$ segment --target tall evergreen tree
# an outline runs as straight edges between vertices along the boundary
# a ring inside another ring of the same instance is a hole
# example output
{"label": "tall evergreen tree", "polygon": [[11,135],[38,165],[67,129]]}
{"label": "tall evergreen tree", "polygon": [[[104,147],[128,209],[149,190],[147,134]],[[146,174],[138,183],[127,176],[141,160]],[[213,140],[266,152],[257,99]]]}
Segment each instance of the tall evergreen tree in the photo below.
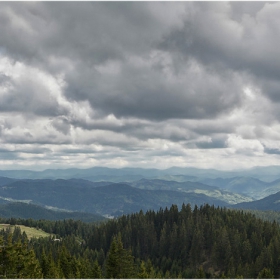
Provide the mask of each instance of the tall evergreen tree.
{"label": "tall evergreen tree", "polygon": [[108,255],[106,262],[106,277],[109,278],[132,278],[135,276],[135,272],[133,256],[132,257],[131,252],[123,248],[123,244],[121,240],[121,235],[119,234],[118,236],[113,238]]}

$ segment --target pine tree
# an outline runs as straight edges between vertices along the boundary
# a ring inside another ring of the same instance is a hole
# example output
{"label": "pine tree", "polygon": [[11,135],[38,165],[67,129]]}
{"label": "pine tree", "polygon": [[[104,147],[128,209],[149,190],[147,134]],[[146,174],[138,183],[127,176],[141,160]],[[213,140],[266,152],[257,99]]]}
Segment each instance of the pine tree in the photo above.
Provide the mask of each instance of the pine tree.
{"label": "pine tree", "polygon": [[59,258],[58,256],[60,268],[64,279],[64,277],[69,279],[70,278],[74,278],[74,276],[72,270],[73,269],[71,263],[71,259],[72,259],[70,254],[66,248],[65,245],[63,245],[59,253]]}
{"label": "pine tree", "polygon": [[55,279],[60,278],[59,275],[59,271],[57,267],[51,254],[51,252],[49,252],[47,259],[48,257],[48,269],[47,278],[50,279]]}
{"label": "pine tree", "polygon": [[100,265],[98,263],[97,258],[94,262],[92,270],[92,278],[97,279],[101,279],[102,277],[102,273]]}
{"label": "pine tree", "polygon": [[264,268],[259,272],[259,273],[257,277],[257,279],[273,279],[274,277],[273,273],[270,269]]}
{"label": "pine tree", "polygon": [[148,278],[153,279],[153,278],[157,278],[156,275],[155,269],[154,268],[150,259],[148,259],[146,263],[146,269],[148,274]]}
{"label": "pine tree", "polygon": [[34,252],[32,249],[28,250],[25,247],[23,250],[23,257],[24,255],[23,262],[23,268],[18,273],[18,278],[33,279],[35,279],[42,278],[42,274],[39,261],[37,260]]}
{"label": "pine tree", "polygon": [[46,255],[45,252],[44,248],[43,247],[43,251],[41,255],[41,264],[40,262],[42,272],[43,274],[43,278],[48,279],[51,277],[48,277],[49,263]]}
{"label": "pine tree", "polygon": [[205,272],[204,271],[201,265],[197,271],[196,270],[195,277],[197,279],[202,279],[206,278]]}
{"label": "pine tree", "polygon": [[16,278],[17,275],[16,270],[16,264],[17,258],[15,249],[12,243],[12,236],[10,233],[7,238],[6,244],[5,244],[2,236],[0,236],[1,251],[0,264],[0,277],[3,278]]}
{"label": "pine tree", "polygon": [[12,236],[10,233],[7,238],[7,242],[8,243],[4,244],[2,237],[0,241],[1,244],[0,271],[1,278],[41,278],[42,274],[40,264],[36,258],[33,249],[28,249],[26,242],[22,244],[20,239],[18,239],[17,243],[13,244],[12,241]]}
{"label": "pine tree", "polygon": [[145,263],[146,262],[142,261],[141,262],[138,274],[138,278],[140,279],[144,279],[149,278],[149,276],[146,269]]}
{"label": "pine tree", "polygon": [[106,262],[106,278],[133,278],[135,269],[134,268],[134,262],[133,257],[131,254],[131,252],[123,248],[123,244],[121,240],[121,235],[119,234],[117,238],[115,237],[113,238],[108,255]]}

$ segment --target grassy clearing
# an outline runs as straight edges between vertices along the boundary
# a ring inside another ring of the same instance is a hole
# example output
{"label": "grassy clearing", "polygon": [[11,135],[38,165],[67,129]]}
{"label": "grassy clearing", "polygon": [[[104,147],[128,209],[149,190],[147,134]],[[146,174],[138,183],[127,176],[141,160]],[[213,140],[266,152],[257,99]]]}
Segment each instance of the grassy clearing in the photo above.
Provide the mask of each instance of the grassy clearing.
{"label": "grassy clearing", "polygon": [[[29,239],[33,237],[35,238],[44,237],[48,237],[52,235],[48,233],[47,233],[40,229],[37,230],[36,228],[27,227],[22,225],[16,225],[16,227],[20,227],[21,231],[22,232],[26,231],[25,232],[28,238]],[[15,227],[14,225],[12,226],[8,224],[0,224],[0,230],[5,229],[9,227],[11,227],[12,232],[13,231]]]}

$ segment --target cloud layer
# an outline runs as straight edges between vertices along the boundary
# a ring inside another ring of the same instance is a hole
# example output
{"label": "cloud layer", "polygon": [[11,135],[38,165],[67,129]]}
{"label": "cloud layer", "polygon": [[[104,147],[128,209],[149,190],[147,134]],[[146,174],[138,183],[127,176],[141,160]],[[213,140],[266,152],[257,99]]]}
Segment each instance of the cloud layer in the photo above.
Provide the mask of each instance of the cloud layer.
{"label": "cloud layer", "polygon": [[131,166],[166,168],[174,165],[226,169],[278,164],[280,151],[280,73],[280,50],[278,46],[280,35],[280,3],[276,2],[26,2],[1,2],[0,9],[0,168],[12,168],[87,167],[98,165],[114,167]]}

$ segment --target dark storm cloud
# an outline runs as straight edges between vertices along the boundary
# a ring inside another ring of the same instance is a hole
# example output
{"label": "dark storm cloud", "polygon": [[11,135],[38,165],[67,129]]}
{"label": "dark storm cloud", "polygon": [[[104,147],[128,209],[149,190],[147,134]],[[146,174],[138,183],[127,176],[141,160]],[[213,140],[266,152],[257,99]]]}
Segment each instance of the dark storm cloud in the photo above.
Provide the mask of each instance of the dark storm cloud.
{"label": "dark storm cloud", "polygon": [[[260,142],[279,140],[278,130],[280,91],[280,51],[279,47],[280,6],[277,2],[62,2],[1,2],[0,7],[0,143],[14,146],[14,158],[21,155],[22,162],[34,155],[34,163],[44,154],[47,164],[52,161],[59,165],[60,157],[66,156],[68,162],[107,164],[109,159],[117,166],[139,161],[145,165],[148,157],[152,164],[161,163],[161,156],[167,164],[185,163],[187,159],[201,163],[205,159],[217,163],[214,153],[224,160],[230,155],[247,156],[276,153],[278,148],[264,149]],[[28,149],[29,145],[39,145],[44,151]],[[270,147],[279,147],[273,142]]]}
{"label": "dark storm cloud", "polygon": [[47,60],[49,55],[61,57],[66,57],[74,60],[81,60],[85,63],[101,63],[109,59],[123,58],[123,55],[130,51],[135,52],[149,49],[149,45],[155,38],[158,30],[159,24],[149,12],[146,5],[138,3],[126,3],[118,2],[104,3],[100,2],[86,3],[70,2],[66,3],[60,2],[53,3],[45,2],[37,3],[27,2],[25,3],[1,3],[2,9],[0,16],[1,18],[1,46],[13,56],[28,59],[32,62],[36,59],[41,60]]}
{"label": "dark storm cloud", "polygon": [[[240,86],[232,83],[230,76],[220,79],[213,71],[198,70],[198,72],[191,69],[192,65],[186,65],[186,71],[180,72],[180,76],[173,75],[177,65],[167,65],[170,74],[165,73],[165,67],[160,56],[155,62],[150,56],[150,51],[157,51],[156,47],[162,36],[169,31],[155,17],[151,12],[148,4],[138,3],[95,3],[35,3],[4,5],[3,13],[3,36],[0,44],[15,58],[21,55],[23,60],[29,58],[29,62],[38,65],[45,62],[45,68],[51,67],[50,56],[69,59],[75,68],[71,71],[65,73],[65,80],[67,84],[65,95],[73,100],[89,100],[92,107],[102,115],[107,115],[112,113],[118,117],[134,117],[146,119],[160,120],[174,118],[213,118],[239,104],[240,100],[238,94]],[[120,69],[118,73],[101,73],[95,68],[107,61],[116,61],[119,65]],[[56,106],[46,107],[44,111],[40,106],[36,112],[50,112]],[[136,56],[141,57],[143,65],[139,62],[131,63],[131,59]],[[11,106],[17,108],[17,104],[12,101]],[[167,3],[170,7],[177,4]],[[171,74],[173,78],[169,79]]]}
{"label": "dark storm cloud", "polygon": [[262,2],[257,3],[229,2],[218,2],[214,3],[206,2],[190,2],[186,9],[191,15],[185,19],[183,28],[176,28],[164,36],[159,46],[162,50],[173,52],[173,56],[180,55],[186,61],[191,58],[195,59],[210,68],[220,72],[220,75],[226,69],[235,72],[251,74],[255,83],[259,85],[262,90],[263,94],[267,95],[273,101],[279,102],[279,95],[274,92],[279,92],[280,86],[279,80],[280,66],[279,35],[280,31],[279,18],[280,6],[278,2],[272,2],[268,3]]}
{"label": "dark storm cloud", "polygon": [[228,111],[237,106],[241,102],[239,94],[241,90],[239,81],[231,74],[224,74],[225,79],[214,74],[210,71],[199,70],[196,72],[191,69],[177,77],[171,78],[161,70],[153,69],[153,65],[141,66],[123,64],[121,72],[113,75],[102,75],[93,73],[89,73],[81,69],[80,74],[74,73],[68,77],[69,81],[66,91],[66,95],[70,95],[73,99],[88,99],[92,106],[101,114],[107,115],[112,113],[117,117],[133,117],[145,119],[158,120],[177,118],[197,119],[208,118],[214,118],[220,114]]}

